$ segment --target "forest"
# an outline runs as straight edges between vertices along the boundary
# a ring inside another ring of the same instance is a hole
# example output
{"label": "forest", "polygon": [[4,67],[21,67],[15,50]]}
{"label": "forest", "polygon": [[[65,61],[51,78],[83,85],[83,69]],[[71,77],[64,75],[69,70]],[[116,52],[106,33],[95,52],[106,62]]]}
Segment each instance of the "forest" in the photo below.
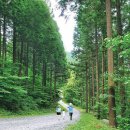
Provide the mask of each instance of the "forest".
{"label": "forest", "polygon": [[[77,25],[75,28],[73,46],[74,44],[74,49],[72,53],[75,58],[75,62],[70,62],[70,77],[67,84],[64,88],[64,92],[66,100],[70,101],[79,106],[85,108],[87,113],[92,112],[99,119],[109,119],[109,126],[117,127],[123,130],[130,130],[130,68],[130,0],[105,0],[107,1],[101,0],[69,0],[61,0],[59,3],[62,9],[62,15],[66,15],[66,10],[69,9],[77,14],[76,17]],[[70,98],[73,97],[73,99]]]}
{"label": "forest", "polygon": [[20,111],[39,110],[44,108],[48,109],[55,106],[60,97],[61,90],[64,96],[65,102],[72,102],[74,105],[86,110],[86,113],[91,113],[98,119],[108,119],[110,126],[118,128],[122,130],[130,130],[130,0],[58,0],[58,6],[61,10],[61,16],[67,18],[67,9],[75,13],[76,13],[75,19],[77,24],[74,31],[73,40],[74,49],[71,53],[72,57],[68,58],[64,48],[62,39],[56,22],[53,18],[53,13],[49,8],[45,1],[41,0],[0,0],[0,80],[0,111],[4,109],[5,110],[19,113]]}
{"label": "forest", "polygon": [[35,109],[51,107],[56,100],[57,102],[59,90],[58,89],[63,85],[66,80],[67,74],[67,68],[66,55],[64,50],[63,43],[61,39],[56,22],[53,20],[52,15],[46,3],[41,0],[35,1],[37,0],[13,0],[9,3],[6,1],[0,0],[0,31],[1,29],[0,38],[0,98],[0,107],[1,107],[7,110],[16,112],[22,110]]}

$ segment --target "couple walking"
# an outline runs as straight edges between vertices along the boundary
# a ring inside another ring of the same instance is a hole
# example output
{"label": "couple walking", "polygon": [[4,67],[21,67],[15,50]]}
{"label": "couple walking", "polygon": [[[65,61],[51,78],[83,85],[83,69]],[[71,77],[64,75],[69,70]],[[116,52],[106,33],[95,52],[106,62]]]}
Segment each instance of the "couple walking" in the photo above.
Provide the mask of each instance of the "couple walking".
{"label": "couple walking", "polygon": [[[61,115],[62,114],[64,120],[65,116],[65,110],[62,111],[60,105],[58,105],[56,109],[56,111],[57,115]],[[72,120],[73,110],[73,108],[72,103],[69,103],[68,110],[70,118],[70,120]]]}

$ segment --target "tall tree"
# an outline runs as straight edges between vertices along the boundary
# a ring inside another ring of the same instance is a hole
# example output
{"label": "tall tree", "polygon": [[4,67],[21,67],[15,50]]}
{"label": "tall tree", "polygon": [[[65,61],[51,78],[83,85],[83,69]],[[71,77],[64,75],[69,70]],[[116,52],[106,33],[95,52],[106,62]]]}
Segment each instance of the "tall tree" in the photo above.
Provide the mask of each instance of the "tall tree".
{"label": "tall tree", "polygon": [[[114,67],[113,60],[113,54],[112,47],[108,48],[108,79],[109,95],[108,99],[109,111],[109,125],[114,126],[112,127],[116,127],[116,117],[115,102],[115,91],[113,78],[114,70],[113,65]],[[107,20],[106,18],[107,22],[107,36],[108,38],[112,38],[112,28],[111,13],[111,2],[110,0],[106,0],[106,16]]]}
{"label": "tall tree", "polygon": [[[116,0],[116,4],[117,14],[117,34],[120,36],[122,36],[122,25],[121,10],[121,1],[120,0]],[[121,97],[120,95],[121,99],[121,116],[124,117],[126,108],[126,106],[125,101],[126,103],[125,98],[125,94],[126,96],[125,91],[125,86],[122,82],[121,80],[119,83],[120,89],[120,93]],[[124,67],[124,61],[123,57],[119,57],[119,65],[120,67]],[[124,76],[124,69],[120,71],[120,75],[123,76]],[[121,46],[119,46],[119,53],[122,52]]]}

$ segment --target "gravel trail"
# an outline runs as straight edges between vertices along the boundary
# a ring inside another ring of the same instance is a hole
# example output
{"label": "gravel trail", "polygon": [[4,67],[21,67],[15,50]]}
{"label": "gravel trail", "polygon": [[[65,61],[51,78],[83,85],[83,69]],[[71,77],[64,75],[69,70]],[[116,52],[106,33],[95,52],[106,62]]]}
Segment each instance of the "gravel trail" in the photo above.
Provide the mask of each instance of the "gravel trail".
{"label": "gravel trail", "polygon": [[[78,110],[74,109],[73,119],[74,120],[70,121],[68,112],[66,112],[65,119],[62,118],[62,114],[61,117],[60,119],[59,119],[56,114],[54,114],[43,116],[26,117],[16,118],[8,118],[0,119],[0,130],[64,130],[65,127],[70,124],[75,123],[78,119],[79,121],[80,114]],[[59,101],[60,104],[66,108],[68,107],[68,105],[61,101]]]}

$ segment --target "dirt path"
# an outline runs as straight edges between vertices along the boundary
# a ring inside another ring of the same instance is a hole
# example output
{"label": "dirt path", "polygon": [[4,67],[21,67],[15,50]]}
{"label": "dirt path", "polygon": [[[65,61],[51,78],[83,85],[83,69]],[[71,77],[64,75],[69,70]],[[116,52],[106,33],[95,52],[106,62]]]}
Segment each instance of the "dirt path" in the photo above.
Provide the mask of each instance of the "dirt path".
{"label": "dirt path", "polygon": [[[69,120],[69,116],[68,112],[66,112],[65,119],[62,118],[62,115],[60,119],[58,119],[56,114],[49,115],[45,116],[41,116],[27,117],[18,118],[14,118],[6,119],[8,118],[0,119],[0,130],[64,130],[65,127],[69,124],[75,123],[79,118],[80,114],[78,110],[74,109],[74,111],[73,120],[71,121]],[[67,106],[64,102],[60,101],[59,103],[65,107],[67,107]]]}

